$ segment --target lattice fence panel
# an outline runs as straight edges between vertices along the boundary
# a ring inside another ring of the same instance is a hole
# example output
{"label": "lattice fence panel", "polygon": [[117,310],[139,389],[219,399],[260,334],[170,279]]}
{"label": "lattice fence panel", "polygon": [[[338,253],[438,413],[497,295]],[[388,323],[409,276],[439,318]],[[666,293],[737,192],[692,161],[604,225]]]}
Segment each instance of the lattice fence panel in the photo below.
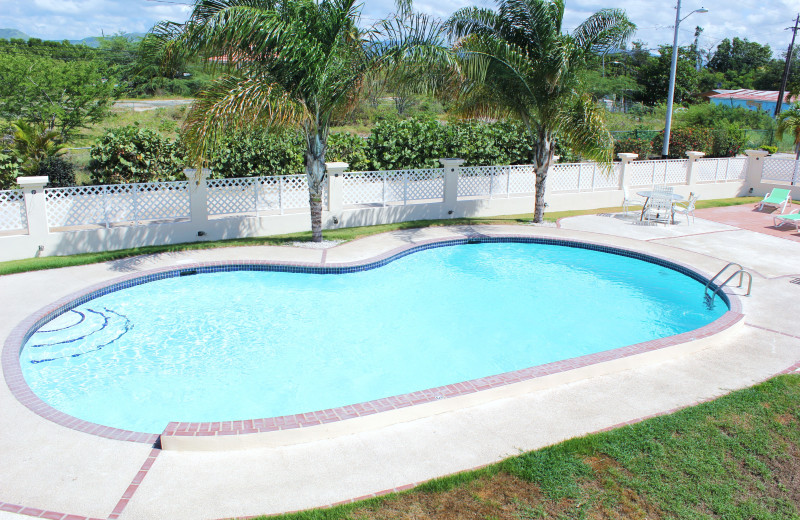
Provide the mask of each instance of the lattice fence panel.
{"label": "lattice fence panel", "polygon": [[28,227],[26,211],[23,192],[20,190],[10,190],[8,191],[0,191],[0,231],[17,231],[26,232]]}
{"label": "lattice fence panel", "polygon": [[458,197],[468,197],[472,196],[487,197],[494,193],[495,177],[504,170],[502,167],[494,166],[474,166],[472,167],[465,167],[460,169],[458,181]]}
{"label": "lattice fence panel", "polygon": [[634,161],[629,164],[630,172],[629,177],[631,186],[648,186],[664,184],[685,184],[687,177],[687,170],[688,160],[659,160],[655,161]]}
{"label": "lattice fence panel", "polygon": [[207,199],[208,215],[214,215],[251,213],[256,211],[256,182],[258,178],[247,178],[211,179],[206,180],[207,186]]}
{"label": "lattice fence panel", "polygon": [[255,180],[255,188],[256,206],[258,211],[275,211],[280,210],[281,206],[282,185],[282,176],[269,176],[267,177],[260,177]]}
{"label": "lattice fence panel", "polygon": [[509,168],[508,193],[511,194],[531,194],[535,193],[535,187],[536,179],[535,170],[532,165],[514,165]]}
{"label": "lattice fence panel", "polygon": [[187,181],[174,182],[86,186],[45,189],[46,207],[49,227],[68,227],[94,225],[129,224],[137,224],[142,221],[182,219],[190,217],[190,200]]}
{"label": "lattice fence panel", "polygon": [[407,176],[406,201],[422,200],[441,201],[444,197],[444,168],[436,168],[432,169],[425,169],[409,170],[406,172]]}
{"label": "lattice fence panel", "polygon": [[133,213],[136,221],[168,220],[190,218],[190,203],[189,184],[185,181],[173,182],[136,184],[132,195]]}
{"label": "lattice fence panel", "polygon": [[343,205],[366,204],[383,203],[385,190],[385,177],[387,172],[377,171],[368,171],[366,172],[352,172],[343,174],[342,186],[343,194]]}
{"label": "lattice fence panel", "polygon": [[568,191],[577,191],[579,188],[579,183],[581,171],[581,165],[578,163],[564,163],[560,164],[553,164],[549,169],[546,182],[546,189],[553,192]]}
{"label": "lattice fence panel", "polygon": [[742,180],[746,179],[747,169],[747,158],[741,157],[727,158],[728,164],[726,179],[730,181],[735,180]]}
{"label": "lattice fence panel", "polygon": [[595,168],[593,178],[593,190],[606,190],[619,189],[620,183],[620,178],[621,164],[617,162],[618,163],[613,163],[611,167],[604,167],[601,165],[595,165]]}
{"label": "lattice fence panel", "polygon": [[762,180],[773,181],[796,182],[800,182],[800,162],[790,159],[768,157],[764,159],[762,175]]}

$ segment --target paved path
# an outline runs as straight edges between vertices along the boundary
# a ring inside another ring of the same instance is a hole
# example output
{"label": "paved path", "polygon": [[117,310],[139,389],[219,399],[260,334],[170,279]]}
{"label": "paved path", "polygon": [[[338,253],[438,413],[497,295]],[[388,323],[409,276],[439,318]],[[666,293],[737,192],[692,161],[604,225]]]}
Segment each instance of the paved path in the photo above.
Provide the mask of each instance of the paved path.
{"label": "paved path", "polygon": [[[67,514],[98,518],[195,520],[274,513],[325,505],[404,486],[495,461],[520,452],[717,397],[771,377],[800,362],[800,332],[796,321],[785,310],[797,304],[800,286],[789,282],[800,277],[800,243],[700,219],[695,226],[640,226],[628,220],[611,216],[591,216],[562,220],[561,229],[526,226],[490,226],[433,228],[386,233],[344,244],[325,251],[265,246],[163,254],[100,264],[0,277],[0,337],[5,338],[16,324],[50,302],[96,283],[111,280],[125,274],[191,262],[246,259],[338,263],[365,260],[405,244],[478,232],[487,234],[510,233],[580,239],[638,250],[688,264],[705,273],[713,273],[730,261],[737,261],[754,271],[753,296],[742,300],[745,325],[713,339],[705,349],[655,363],[645,363],[611,373],[556,384],[481,403],[464,400],[462,409],[441,412],[432,405],[431,415],[365,431],[286,446],[217,452],[176,452],[152,450],[149,446],[100,438],[65,428],[35,415],[17,401],[2,384],[0,394],[0,511],[29,507],[28,513],[64,520]],[[0,520],[26,517],[0,513]]]}
{"label": "paved path", "polygon": [[138,112],[185,105],[189,105],[195,100],[191,99],[137,99],[135,100],[119,100],[114,102],[113,107],[116,109],[129,110]]}

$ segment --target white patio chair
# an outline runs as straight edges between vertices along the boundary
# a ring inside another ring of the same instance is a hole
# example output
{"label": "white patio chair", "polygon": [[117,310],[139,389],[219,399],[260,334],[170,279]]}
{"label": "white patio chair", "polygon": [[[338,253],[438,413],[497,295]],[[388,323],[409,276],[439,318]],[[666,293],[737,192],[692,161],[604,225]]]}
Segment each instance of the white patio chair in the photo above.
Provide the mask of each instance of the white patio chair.
{"label": "white patio chair", "polygon": [[645,203],[644,199],[636,198],[632,198],[629,192],[628,186],[623,186],[623,194],[624,198],[622,204],[623,209],[626,215],[628,215],[630,207],[636,207],[643,208]]}
{"label": "white patio chair", "polygon": [[668,190],[660,190],[654,189],[647,206],[644,211],[643,220],[653,222],[660,222],[667,223],[674,222],[672,190],[670,186]]}
{"label": "white patio chair", "polygon": [[689,200],[685,203],[677,203],[673,205],[673,212],[680,214],[685,215],[687,219],[687,226],[690,222],[688,217],[691,216],[693,222],[695,218],[694,212],[696,203],[699,197],[693,193],[690,193]]}

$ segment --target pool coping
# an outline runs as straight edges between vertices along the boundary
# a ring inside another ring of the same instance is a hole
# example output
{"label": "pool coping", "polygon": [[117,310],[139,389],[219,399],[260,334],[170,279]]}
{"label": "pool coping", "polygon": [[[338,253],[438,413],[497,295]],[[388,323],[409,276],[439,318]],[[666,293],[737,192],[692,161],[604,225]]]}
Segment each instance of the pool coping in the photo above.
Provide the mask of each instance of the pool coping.
{"label": "pool coping", "polygon": [[[514,234],[493,234],[469,233],[457,238],[435,238],[401,246],[364,260],[354,262],[327,264],[324,254],[320,262],[231,261],[201,262],[166,267],[125,275],[109,281],[93,285],[52,302],[19,323],[8,337],[3,348],[2,365],[8,387],[19,402],[41,417],[67,428],[109,439],[147,444],[168,449],[212,449],[207,442],[281,431],[295,431],[407,408],[533,380],[693,342],[716,335],[743,321],[741,301],[727,286],[720,292],[730,309],[720,317],[703,327],[679,334],[582,356],[467,381],[325,410],[268,418],[211,422],[170,422],[161,434],[137,432],[97,424],[82,420],[55,409],[36,396],[24,380],[19,360],[19,354],[26,341],[36,329],[54,317],[96,297],[124,288],[159,279],[197,273],[239,270],[258,270],[328,274],[356,272],[377,268],[410,254],[427,249],[473,243],[492,243],[509,242],[559,245],[599,251],[634,258],[670,268],[703,283],[709,282],[709,277],[698,269],[676,261],[625,247],[607,245],[593,241]],[[196,447],[186,448],[187,444],[194,440]]]}

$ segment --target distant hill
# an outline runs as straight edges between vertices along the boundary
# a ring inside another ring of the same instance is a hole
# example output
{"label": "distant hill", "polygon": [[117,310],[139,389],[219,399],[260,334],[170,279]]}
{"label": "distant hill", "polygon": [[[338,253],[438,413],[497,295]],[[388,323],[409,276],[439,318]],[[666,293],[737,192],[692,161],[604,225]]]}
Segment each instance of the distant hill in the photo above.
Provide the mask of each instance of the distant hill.
{"label": "distant hill", "polygon": [[[86,45],[90,47],[99,47],[99,42],[103,37],[88,37],[80,40],[68,40],[74,45]],[[125,33],[120,35],[126,37],[135,41],[142,39],[145,35],[145,33]],[[107,37],[119,36],[116,34],[110,35]]]}
{"label": "distant hill", "polygon": [[[20,39],[27,40],[31,38],[30,36],[19,30],[7,28],[0,28],[0,39]],[[74,45],[86,45],[90,47],[98,47],[101,37],[88,37],[78,40],[70,40],[68,41]],[[134,40],[139,40],[145,36],[145,33],[125,33],[121,35]],[[64,41],[61,39],[51,39],[54,41]],[[118,36],[115,34],[113,35],[109,35],[109,37]]]}
{"label": "distant hill", "polygon": [[0,28],[0,39],[22,39],[26,40],[30,38],[28,35],[23,32],[16,29]]}

